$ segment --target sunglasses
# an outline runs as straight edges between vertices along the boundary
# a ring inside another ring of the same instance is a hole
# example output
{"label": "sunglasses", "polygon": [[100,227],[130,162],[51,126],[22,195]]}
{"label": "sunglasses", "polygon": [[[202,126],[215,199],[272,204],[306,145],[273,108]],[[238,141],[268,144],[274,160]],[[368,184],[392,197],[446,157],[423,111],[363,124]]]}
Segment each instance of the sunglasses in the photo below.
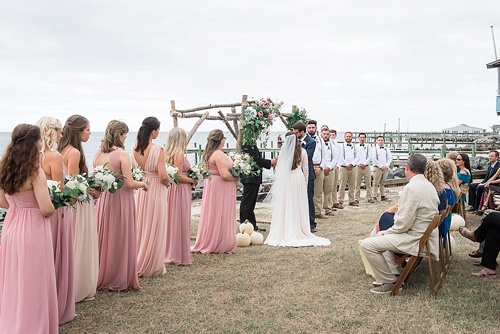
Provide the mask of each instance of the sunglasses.
{"label": "sunglasses", "polygon": [[464,160],[460,158],[456,158],[456,161],[462,161]]}

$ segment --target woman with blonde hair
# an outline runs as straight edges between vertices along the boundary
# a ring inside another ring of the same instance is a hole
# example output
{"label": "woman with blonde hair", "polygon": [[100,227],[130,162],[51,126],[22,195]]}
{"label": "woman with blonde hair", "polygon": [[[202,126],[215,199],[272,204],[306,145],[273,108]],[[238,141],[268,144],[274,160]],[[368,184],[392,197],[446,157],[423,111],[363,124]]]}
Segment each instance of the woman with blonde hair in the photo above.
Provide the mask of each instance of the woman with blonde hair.
{"label": "woman with blonde hair", "polygon": [[145,171],[148,184],[148,191],[140,190],[136,193],[137,227],[137,272],[140,277],[147,277],[155,275],[162,275],[166,273],[164,262],[166,243],[166,224],[168,217],[167,187],[171,184],[165,166],[163,148],[153,143],[153,140],[157,138],[160,130],[160,121],[155,117],[147,117],[143,121],[137,135],[137,140],[133,150],[133,165],[138,165]]}
{"label": "woman with blonde hair", "polygon": [[117,291],[126,290],[135,290],[140,289],[137,276],[136,245],[137,240],[136,221],[136,212],[132,189],[140,189],[147,190],[147,183],[135,181],[132,176],[130,155],[124,151],[124,145],[129,129],[125,123],[117,120],[112,120],[108,124],[100,147],[94,155],[94,167],[105,165],[115,173],[123,175],[124,179],[124,186],[113,193],[105,192],[98,199],[96,208],[97,214],[99,261],[98,289]]}
{"label": "woman with blonde hair", "polygon": [[196,242],[192,248],[192,252],[199,252],[204,254],[213,253],[234,253],[236,250],[236,178],[229,172],[233,165],[232,161],[222,150],[225,144],[226,139],[220,129],[216,129],[211,131],[208,136],[206,145],[202,159],[203,166],[211,171],[211,178],[205,181],[202,198],[201,213],[198,228]]}
{"label": "woman with blonde hair", "polygon": [[164,262],[168,264],[186,265],[190,265],[193,261],[190,249],[191,245],[190,240],[191,198],[192,198],[191,187],[196,185],[196,181],[186,175],[191,167],[189,161],[185,156],[187,148],[187,138],[186,133],[182,128],[174,127],[169,133],[165,148],[165,161],[166,163],[178,168],[178,184],[173,183],[168,189],[168,207],[167,236],[165,256]]}
{"label": "woman with blonde hair", "polygon": [[[73,245],[72,213],[70,207],[59,207],[50,219],[50,225],[52,233],[53,248],[54,254],[54,263],[56,275],[56,287],[58,300],[59,316],[59,323],[62,324],[72,321],[75,316],[74,275]],[[61,191],[64,187],[64,179],[62,155],[57,150],[58,144],[62,136],[62,124],[58,119],[46,116],[40,119],[36,125],[41,129],[42,143],[41,154],[42,152],[41,166],[47,178],[48,179],[61,182]]]}
{"label": "woman with blonde hair", "polygon": [[[88,203],[76,202],[76,210],[73,215],[74,279],[75,302],[94,300],[97,288],[97,283],[99,266],[98,259],[97,232],[94,201]],[[87,142],[91,134],[89,120],[81,115],[72,115],[67,119],[62,132],[62,137],[59,144],[58,150],[62,154],[63,164],[63,170],[66,175],[84,174],[88,175],[88,169],[82,145],[82,142]],[[88,192],[95,199],[100,196],[100,191],[91,188]]]}
{"label": "woman with blonde hair", "polygon": [[11,140],[0,162],[0,207],[9,209],[5,219],[1,236],[0,267],[0,333],[58,333],[58,311],[53,249],[49,217],[51,217],[55,210],[49,195],[45,173],[40,167],[39,156],[42,142],[39,127],[27,124],[20,124],[12,131]]}

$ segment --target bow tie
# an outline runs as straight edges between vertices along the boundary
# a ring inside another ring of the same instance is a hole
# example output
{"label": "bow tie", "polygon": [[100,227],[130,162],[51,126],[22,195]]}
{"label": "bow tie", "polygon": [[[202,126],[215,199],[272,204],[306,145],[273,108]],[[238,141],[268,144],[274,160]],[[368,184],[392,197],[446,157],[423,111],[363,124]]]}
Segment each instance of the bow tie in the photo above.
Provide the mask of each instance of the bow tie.
{"label": "bow tie", "polygon": [[381,149],[385,149],[382,145],[380,148]]}
{"label": "bow tie", "polygon": [[360,144],[361,147],[364,147],[364,144]]}
{"label": "bow tie", "polygon": [[351,147],[351,144],[347,144],[348,147]]}

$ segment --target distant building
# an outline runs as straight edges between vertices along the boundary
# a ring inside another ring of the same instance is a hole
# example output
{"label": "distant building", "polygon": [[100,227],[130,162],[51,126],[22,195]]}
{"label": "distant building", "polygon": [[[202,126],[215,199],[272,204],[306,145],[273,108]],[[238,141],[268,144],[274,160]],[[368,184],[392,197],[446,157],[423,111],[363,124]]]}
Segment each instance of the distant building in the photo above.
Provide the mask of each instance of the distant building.
{"label": "distant building", "polygon": [[448,128],[442,130],[444,134],[445,133],[466,134],[481,134],[486,132],[486,129],[474,127],[469,126],[465,124],[461,124],[456,126]]}

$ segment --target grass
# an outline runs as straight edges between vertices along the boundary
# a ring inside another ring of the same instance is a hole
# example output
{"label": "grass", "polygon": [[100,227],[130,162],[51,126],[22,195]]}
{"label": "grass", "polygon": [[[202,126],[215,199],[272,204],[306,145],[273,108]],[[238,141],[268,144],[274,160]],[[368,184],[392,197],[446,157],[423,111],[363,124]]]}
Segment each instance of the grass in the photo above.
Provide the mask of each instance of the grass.
{"label": "grass", "polygon": [[[458,235],[458,231],[452,232],[457,246],[449,272],[436,298],[430,295],[427,264],[423,263],[421,267],[410,279],[402,292],[396,297],[369,294],[372,279],[366,275],[358,251],[357,241],[368,235],[379,215],[390,204],[384,203],[368,204],[363,198],[359,208],[348,207],[337,212],[335,217],[319,220],[317,235],[327,237],[333,242],[330,247],[276,248],[265,246],[240,247],[233,255],[208,255],[194,254],[194,264],[188,267],[168,266],[166,276],[140,279],[143,290],[136,292],[98,292],[96,300],[77,304],[78,317],[72,322],[60,327],[60,333],[307,333],[465,333],[496,332],[500,324],[499,280],[495,277],[483,278],[472,277],[469,273],[480,270],[472,264],[473,260],[466,255],[478,245]],[[270,221],[270,209],[264,204],[258,204],[257,215],[261,220]],[[198,203],[193,203],[192,236],[196,235]],[[479,217],[471,216],[467,218],[469,228],[475,228],[479,222]],[[397,200],[397,190],[390,189],[390,198]],[[262,227],[270,227],[262,223]]]}

